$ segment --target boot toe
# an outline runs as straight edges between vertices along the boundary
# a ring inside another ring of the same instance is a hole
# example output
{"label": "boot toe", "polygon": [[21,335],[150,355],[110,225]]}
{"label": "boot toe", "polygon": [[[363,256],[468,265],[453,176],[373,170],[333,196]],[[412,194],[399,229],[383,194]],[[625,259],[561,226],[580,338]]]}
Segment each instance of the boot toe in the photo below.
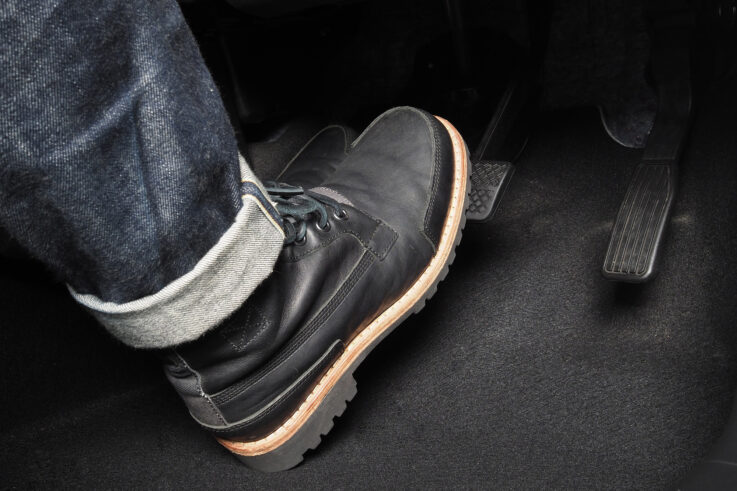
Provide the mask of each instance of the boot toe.
{"label": "boot toe", "polygon": [[377,118],[354,143],[351,151],[339,168],[323,186],[349,198],[352,205],[385,222],[401,234],[422,235],[437,247],[440,233],[450,201],[454,167],[453,143],[449,132],[439,120],[426,112],[411,107],[399,107],[386,112]]}

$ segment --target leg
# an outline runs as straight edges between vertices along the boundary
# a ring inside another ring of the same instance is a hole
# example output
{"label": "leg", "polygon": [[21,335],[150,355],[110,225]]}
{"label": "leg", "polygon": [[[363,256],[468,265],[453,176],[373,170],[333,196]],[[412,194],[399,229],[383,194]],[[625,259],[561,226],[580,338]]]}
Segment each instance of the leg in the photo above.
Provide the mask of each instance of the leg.
{"label": "leg", "polygon": [[215,90],[174,2],[115,2],[98,11],[94,3],[71,0],[58,9],[15,5],[3,8],[0,28],[7,37],[1,63],[8,67],[0,80],[10,88],[1,101],[10,109],[2,118],[2,152],[9,155],[0,172],[1,223],[21,244],[70,284],[74,296],[119,338],[136,347],[172,347],[161,352],[167,376],[195,419],[248,465],[265,471],[296,466],[307,448],[313,448],[354,393],[353,371],[379,342],[435,293],[455,255],[468,205],[469,166],[465,143],[449,122],[413,108],[396,108],[381,115],[349,147],[347,134],[340,131],[337,151],[326,134],[300,153],[276,182],[265,190],[244,164],[239,173],[237,150]]}
{"label": "leg", "polygon": [[[150,347],[176,344],[197,337],[230,314],[270,272],[282,244],[282,233],[269,212],[273,213],[255,178],[244,165],[242,176],[235,139],[213,82],[174,0],[66,1],[9,1],[0,6],[0,101],[4,109],[0,119],[0,224],[32,255],[45,263],[114,334],[130,345]],[[242,200],[241,179],[254,182]]]}

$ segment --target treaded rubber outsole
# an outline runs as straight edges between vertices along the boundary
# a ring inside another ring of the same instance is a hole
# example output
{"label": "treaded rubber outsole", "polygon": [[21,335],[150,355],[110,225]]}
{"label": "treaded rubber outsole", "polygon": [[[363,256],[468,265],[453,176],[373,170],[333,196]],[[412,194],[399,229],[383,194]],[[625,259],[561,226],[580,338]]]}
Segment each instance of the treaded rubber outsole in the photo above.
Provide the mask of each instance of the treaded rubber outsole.
{"label": "treaded rubber outsole", "polygon": [[[323,397],[310,411],[304,422],[289,436],[281,443],[263,452],[253,446],[277,435],[288,422],[268,436],[258,442],[239,442],[222,439],[217,440],[248,467],[265,472],[275,472],[289,469],[299,464],[307,450],[314,449],[320,444],[322,437],[332,429],[334,418],[342,415],[346,408],[357,392],[357,385],[353,375],[354,371],[372,350],[390,333],[411,315],[419,312],[436,292],[438,285],[447,275],[456,255],[455,250],[461,240],[466,221],[466,211],[470,202],[469,196],[471,189],[470,172],[471,170],[467,147],[455,128],[442,118],[438,118],[448,131],[454,146],[454,157],[458,151],[464,160],[466,174],[465,185],[460,221],[455,231],[448,256],[433,280],[417,300],[389,325],[382,330],[368,345],[361,349]],[[376,319],[378,319],[392,308],[392,305]],[[312,394],[302,403],[307,405]],[[322,379],[313,392],[323,383]],[[301,405],[295,415],[303,409]],[[322,377],[327,378],[327,374]]]}

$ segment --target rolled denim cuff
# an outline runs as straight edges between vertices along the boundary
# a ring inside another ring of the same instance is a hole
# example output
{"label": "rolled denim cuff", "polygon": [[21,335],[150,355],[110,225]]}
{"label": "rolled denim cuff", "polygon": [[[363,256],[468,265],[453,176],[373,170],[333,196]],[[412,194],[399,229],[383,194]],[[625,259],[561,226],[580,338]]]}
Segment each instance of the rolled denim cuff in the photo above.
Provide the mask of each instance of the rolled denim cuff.
{"label": "rolled denim cuff", "polygon": [[233,223],[221,238],[191,270],[156,293],[136,300],[120,304],[104,301],[94,295],[77,293],[68,285],[71,295],[89,311],[111,334],[126,344],[138,348],[166,348],[196,339],[220,323],[241,306],[253,291],[271,272],[283,245],[284,236],[279,217],[260,184],[247,167],[242,166],[243,186],[243,204]]}

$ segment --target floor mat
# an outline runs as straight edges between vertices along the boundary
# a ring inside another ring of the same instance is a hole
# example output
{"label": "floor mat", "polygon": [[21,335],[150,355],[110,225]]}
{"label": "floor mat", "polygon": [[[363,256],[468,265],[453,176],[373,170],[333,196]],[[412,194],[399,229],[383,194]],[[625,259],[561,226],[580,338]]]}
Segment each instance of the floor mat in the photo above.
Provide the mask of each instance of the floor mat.
{"label": "floor mat", "polygon": [[360,391],[334,429],[298,469],[268,476],[246,469],[192,422],[151,355],[126,349],[109,339],[71,300],[62,286],[46,284],[23,263],[1,264],[0,385],[4,392],[0,425],[0,487],[157,487],[161,488],[306,487],[411,488],[463,486],[505,488],[661,488],[673,485],[707,452],[728,415],[737,378],[735,322],[737,216],[736,115],[734,98],[724,99],[725,89],[702,102],[686,155],[660,277],[645,287],[604,282],[599,272],[613,221],[640,152],[620,147],[607,138],[595,110],[545,114],[524,154],[494,223],[467,228],[454,268],[426,309],[391,335],[355,373]]}

